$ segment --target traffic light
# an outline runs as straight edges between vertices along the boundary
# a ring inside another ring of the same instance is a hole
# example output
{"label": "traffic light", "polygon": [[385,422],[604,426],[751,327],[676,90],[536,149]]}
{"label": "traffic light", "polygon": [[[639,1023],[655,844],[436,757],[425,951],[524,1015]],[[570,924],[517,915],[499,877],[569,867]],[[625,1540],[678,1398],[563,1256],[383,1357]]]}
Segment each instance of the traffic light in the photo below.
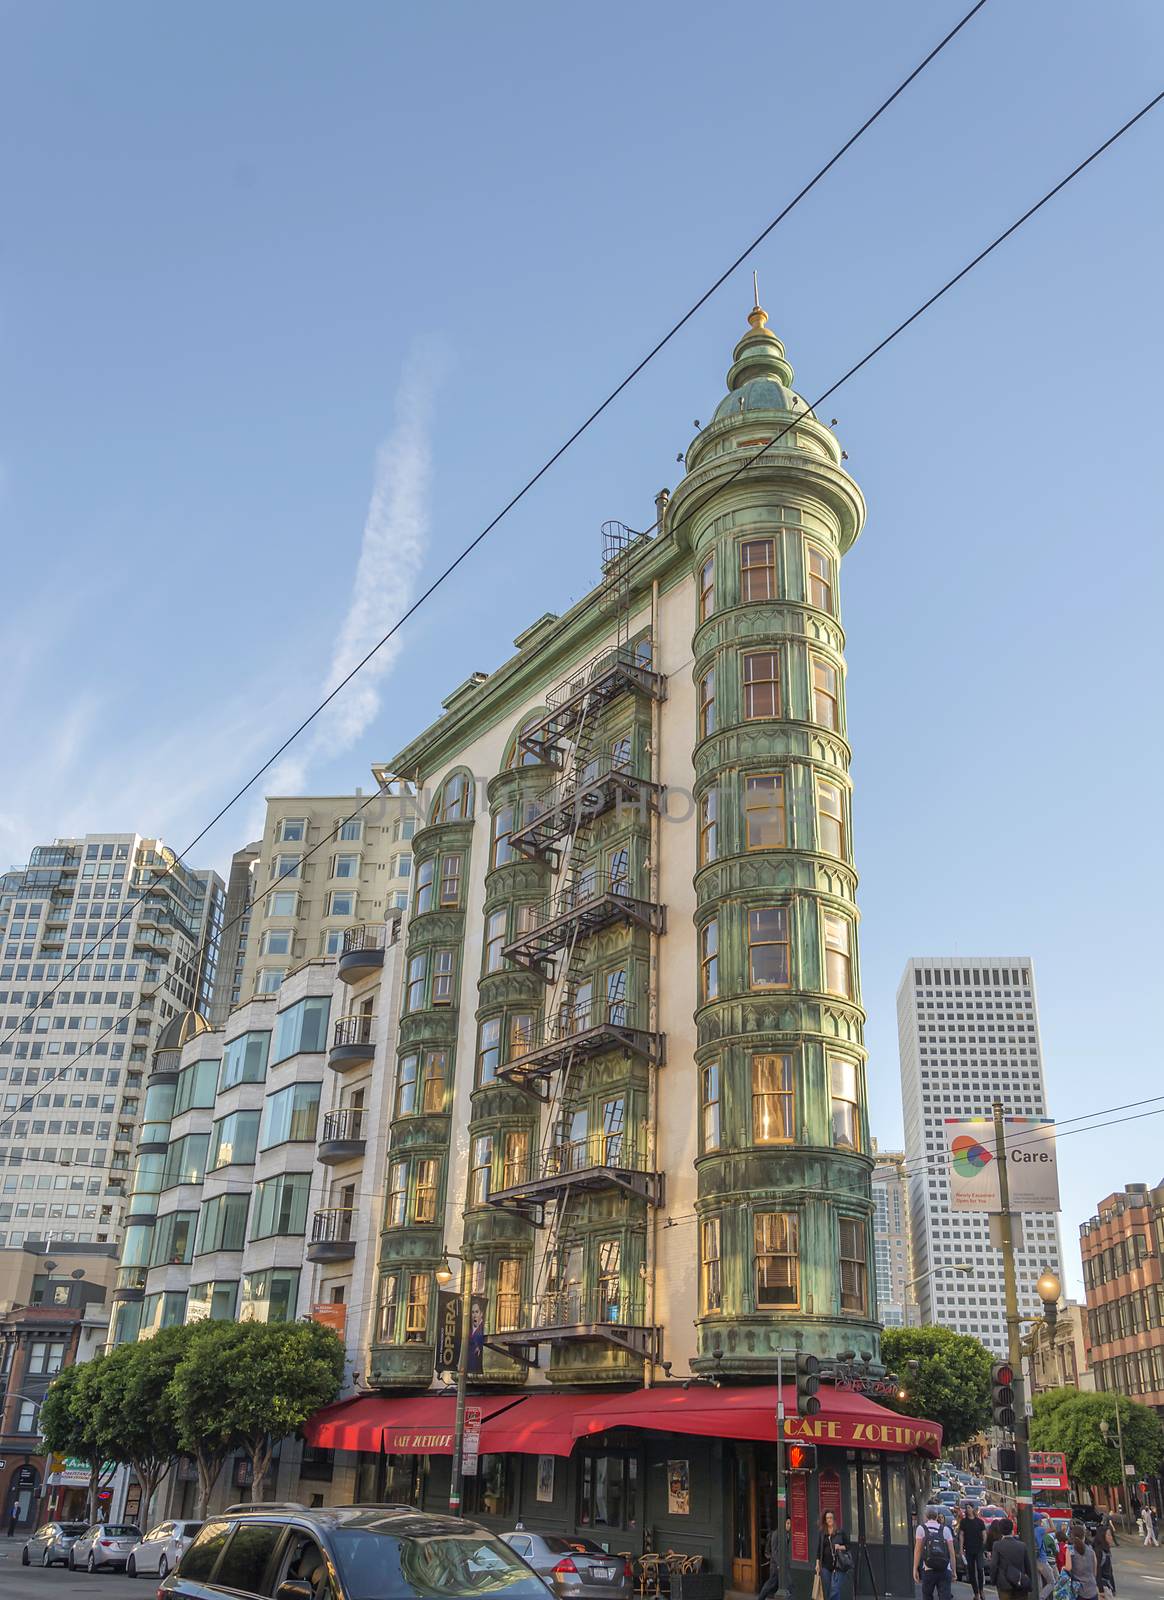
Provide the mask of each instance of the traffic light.
{"label": "traffic light", "polygon": [[798,1353],[796,1357],[796,1405],[797,1415],[801,1417],[811,1417],[820,1412],[820,1401],[816,1397],[819,1386],[820,1361],[814,1355]]}
{"label": "traffic light", "polygon": [[994,1425],[1001,1429],[1014,1430],[1016,1418],[1015,1407],[1014,1370],[1008,1362],[1000,1361],[992,1364],[991,1375],[991,1408]]}
{"label": "traffic light", "polygon": [[786,1459],[788,1471],[812,1472],[816,1470],[817,1462],[817,1446],[812,1443],[791,1442],[786,1445]]}
{"label": "traffic light", "polygon": [[997,1450],[997,1470],[999,1475],[1003,1477],[1017,1477],[1018,1463],[1018,1453],[1014,1447],[1004,1446]]}

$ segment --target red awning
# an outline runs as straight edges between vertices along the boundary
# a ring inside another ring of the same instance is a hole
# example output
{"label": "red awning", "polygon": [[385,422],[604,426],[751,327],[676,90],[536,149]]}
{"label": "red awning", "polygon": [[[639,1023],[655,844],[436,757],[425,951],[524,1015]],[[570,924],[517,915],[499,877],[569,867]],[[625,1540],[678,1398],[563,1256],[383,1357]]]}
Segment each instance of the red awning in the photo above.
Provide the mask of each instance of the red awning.
{"label": "red awning", "polygon": [[[318,1412],[303,1427],[308,1443],[325,1447],[378,1452],[381,1448],[388,1454],[452,1454],[455,1425],[455,1396],[431,1393],[412,1397],[367,1396],[337,1403]],[[471,1398],[469,1404],[482,1410],[482,1449],[488,1450],[488,1419],[523,1403],[523,1396],[506,1395]]]}
{"label": "red awning", "polygon": [[[694,1385],[689,1389],[667,1386],[575,1400],[574,1432],[577,1438],[623,1427],[728,1438],[776,1441],[776,1385],[741,1388]],[[821,1411],[815,1418],[801,1419],[795,1413],[795,1388],[785,1385],[786,1437],[904,1454],[917,1450],[936,1458],[940,1456],[942,1431],[938,1424],[897,1414],[861,1395],[825,1387],[820,1391]]]}
{"label": "red awning", "polygon": [[[622,1393],[588,1395],[557,1391],[475,1397],[468,1402],[482,1411],[481,1452],[569,1456],[578,1439],[625,1427],[669,1433],[775,1442],[777,1386],[729,1387],[694,1384],[689,1388],[665,1386]],[[430,1393],[412,1397],[367,1396],[334,1404],[315,1414],[303,1427],[310,1444],[338,1449],[384,1451],[391,1454],[452,1454],[455,1423],[455,1396]],[[835,1446],[940,1457],[942,1434],[939,1424],[896,1414],[866,1397],[825,1386],[820,1392],[821,1412],[808,1420],[796,1416],[794,1388],[785,1386],[786,1436]]]}

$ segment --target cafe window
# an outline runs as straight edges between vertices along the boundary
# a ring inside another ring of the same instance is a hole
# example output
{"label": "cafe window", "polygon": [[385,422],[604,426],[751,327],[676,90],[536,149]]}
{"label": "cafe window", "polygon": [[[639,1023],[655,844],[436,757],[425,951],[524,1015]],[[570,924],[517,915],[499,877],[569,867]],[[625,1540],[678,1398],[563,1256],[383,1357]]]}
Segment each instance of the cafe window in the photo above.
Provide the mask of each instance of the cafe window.
{"label": "cafe window", "polygon": [[478,1515],[509,1516],[514,1500],[514,1465],[518,1458],[500,1454],[486,1454],[479,1457],[477,1474],[463,1479],[464,1513],[468,1516]]}
{"label": "cafe window", "polygon": [[598,1529],[636,1530],[639,1525],[638,1461],[636,1455],[609,1453],[582,1456],[579,1475],[578,1526]]}

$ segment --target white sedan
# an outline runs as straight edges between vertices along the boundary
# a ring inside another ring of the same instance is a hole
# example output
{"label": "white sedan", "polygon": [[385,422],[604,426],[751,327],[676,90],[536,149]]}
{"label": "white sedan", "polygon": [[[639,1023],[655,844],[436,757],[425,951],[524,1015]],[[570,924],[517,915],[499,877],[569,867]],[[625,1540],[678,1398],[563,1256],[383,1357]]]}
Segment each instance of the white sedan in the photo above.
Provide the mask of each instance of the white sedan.
{"label": "white sedan", "polygon": [[126,1571],[129,1577],[149,1574],[164,1577],[176,1567],[181,1557],[202,1527],[201,1521],[165,1521],[149,1530],[129,1554]]}

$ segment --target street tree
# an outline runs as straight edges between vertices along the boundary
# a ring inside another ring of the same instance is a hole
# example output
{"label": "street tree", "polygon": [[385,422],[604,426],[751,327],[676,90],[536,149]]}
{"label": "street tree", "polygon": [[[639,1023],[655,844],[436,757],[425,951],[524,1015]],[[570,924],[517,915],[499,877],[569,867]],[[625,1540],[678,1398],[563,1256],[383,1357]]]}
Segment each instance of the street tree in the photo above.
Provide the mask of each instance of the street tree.
{"label": "street tree", "polygon": [[[1082,1486],[1114,1486],[1123,1480],[1115,1412],[1118,1405],[1125,1463],[1134,1467],[1137,1477],[1154,1476],[1164,1458],[1164,1430],[1154,1409],[1113,1393],[1084,1392],[1068,1387],[1045,1392],[1034,1398],[1030,1434],[1031,1448],[1065,1454],[1069,1479]],[[1106,1438],[1102,1425],[1109,1425]]]}
{"label": "street tree", "polygon": [[194,1334],[176,1367],[171,1387],[179,1444],[195,1460],[199,1481],[199,1515],[204,1517],[215,1480],[231,1450],[242,1447],[252,1463],[252,1498],[259,1501],[275,1444],[298,1428],[316,1410],[338,1396],[342,1381],[344,1356],[342,1343],[332,1331],[312,1322],[288,1324],[206,1322],[194,1325]]}
{"label": "street tree", "polygon": [[89,1521],[98,1521],[98,1501],[103,1467],[116,1459],[100,1403],[100,1393],[106,1357],[98,1356],[91,1360],[65,1368],[48,1388],[39,1412],[39,1427],[46,1452],[83,1461],[89,1470]]}
{"label": "street tree", "polygon": [[142,1488],[141,1509],[146,1520],[154,1495],[181,1451],[172,1387],[175,1371],[189,1343],[189,1330],[184,1326],[161,1330],[148,1340],[118,1345],[104,1359],[96,1397],[99,1431],[109,1442],[110,1458],[131,1466]]}
{"label": "street tree", "polygon": [[966,1443],[990,1422],[991,1353],[975,1338],[938,1326],[913,1328],[887,1328],[882,1335],[882,1359],[898,1379],[903,1395],[882,1402],[896,1411],[940,1423],[945,1447]]}

